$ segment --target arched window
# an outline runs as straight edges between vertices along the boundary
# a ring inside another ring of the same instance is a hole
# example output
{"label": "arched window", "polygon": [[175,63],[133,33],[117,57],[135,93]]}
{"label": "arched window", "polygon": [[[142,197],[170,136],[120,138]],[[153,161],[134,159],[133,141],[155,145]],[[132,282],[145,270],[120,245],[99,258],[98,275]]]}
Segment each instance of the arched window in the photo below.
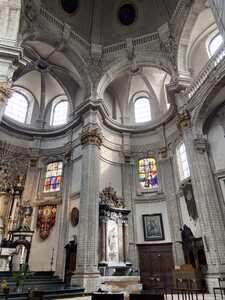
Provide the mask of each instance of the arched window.
{"label": "arched window", "polygon": [[61,188],[62,176],[63,163],[61,162],[54,162],[47,165],[47,168],[45,176],[44,187],[44,192],[53,192],[60,191]]}
{"label": "arched window", "polygon": [[208,46],[208,48],[210,56],[213,56],[220,47],[222,45],[223,41],[223,39],[221,35],[219,34],[217,34],[217,35],[213,37],[213,38],[210,42]]}
{"label": "arched window", "polygon": [[136,123],[146,122],[151,120],[151,112],[149,99],[145,97],[141,97],[136,100],[134,105],[135,115],[135,119]]}
{"label": "arched window", "polygon": [[190,172],[188,162],[186,153],[186,149],[184,143],[182,143],[178,146],[177,151],[177,158],[179,174],[181,180],[183,180],[189,177],[190,176]]}
{"label": "arched window", "polygon": [[22,94],[15,92],[13,94],[8,100],[5,110],[4,114],[8,117],[12,119],[22,123],[26,123],[28,108],[28,102],[26,98]]}
{"label": "arched window", "polygon": [[53,126],[57,126],[62,125],[66,123],[68,118],[68,102],[67,100],[63,100],[59,102],[58,101],[54,104],[53,104],[52,108],[51,119],[51,125]]}
{"label": "arched window", "polygon": [[153,189],[158,187],[158,174],[156,160],[153,158],[143,158],[145,159],[140,159],[138,162],[138,171],[139,181],[143,189]]}

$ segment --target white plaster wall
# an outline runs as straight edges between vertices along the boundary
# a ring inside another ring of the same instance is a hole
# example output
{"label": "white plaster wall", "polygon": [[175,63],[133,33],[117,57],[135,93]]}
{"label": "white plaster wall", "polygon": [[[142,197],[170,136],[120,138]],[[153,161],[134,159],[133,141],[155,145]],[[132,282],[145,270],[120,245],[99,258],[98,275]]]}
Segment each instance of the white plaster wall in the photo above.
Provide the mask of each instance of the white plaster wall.
{"label": "white plaster wall", "polygon": [[119,165],[115,165],[106,162],[102,160],[100,162],[100,191],[102,191],[105,187],[109,187],[107,186],[111,185],[117,193],[118,196],[122,196],[122,177],[121,166]]}
{"label": "white plaster wall", "polygon": [[39,236],[39,231],[36,227],[36,219],[35,222],[35,229],[34,227],[35,232],[33,237],[31,250],[29,262],[30,270],[33,271],[50,271],[51,269],[51,262],[53,247],[54,249],[54,256],[52,270],[55,271],[56,265],[56,261],[58,245],[59,237],[59,230],[61,211],[61,207],[59,204],[57,207],[57,211],[56,220],[55,224],[51,229],[49,237],[45,240],[43,241]]}
{"label": "white plaster wall", "polygon": [[70,142],[70,137],[69,135],[65,135],[62,137],[63,136],[56,138],[49,139],[51,138],[46,139],[42,139],[41,144],[41,148],[44,149],[53,149],[64,146],[66,144],[69,142]]}
{"label": "white plaster wall", "polygon": [[80,159],[73,162],[73,170],[71,184],[71,193],[76,193],[80,191],[81,187],[81,174],[82,160]]}
{"label": "white plaster wall", "polygon": [[220,126],[216,120],[215,119],[212,123],[208,132],[208,140],[210,147],[210,153],[213,159],[214,165],[216,170],[225,169],[225,154],[224,156],[225,142],[224,131],[221,125]]}
{"label": "white plaster wall", "polygon": [[[171,238],[169,224],[167,208],[167,206],[166,202],[155,202],[157,203],[151,202],[148,202],[144,203],[137,203],[135,204],[136,216],[136,220],[137,224],[136,229],[137,242],[138,244],[161,243],[166,243],[171,242]],[[142,215],[149,214],[157,214],[160,213],[162,214],[163,227],[164,229],[165,240],[161,241],[155,241],[151,242],[147,241],[144,241],[144,237],[143,224]]]}
{"label": "white plaster wall", "polygon": [[189,216],[185,199],[184,197],[180,197],[179,202],[180,200],[181,215],[182,225],[186,224],[192,231],[195,237],[202,237],[199,225],[199,220],[194,220]]}

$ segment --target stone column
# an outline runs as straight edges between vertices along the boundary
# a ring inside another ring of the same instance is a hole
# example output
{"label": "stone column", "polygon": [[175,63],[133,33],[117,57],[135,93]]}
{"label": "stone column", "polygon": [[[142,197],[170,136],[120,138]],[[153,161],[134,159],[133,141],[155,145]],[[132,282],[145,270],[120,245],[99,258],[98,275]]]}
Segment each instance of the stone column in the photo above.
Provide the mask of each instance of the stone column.
{"label": "stone column", "polygon": [[60,209],[60,220],[61,218],[59,237],[57,248],[56,270],[56,274],[60,276],[60,278],[64,279],[65,273],[65,266],[66,254],[65,247],[68,242],[69,210],[70,191],[72,174],[73,170],[73,163],[71,159],[71,149],[66,149],[63,162],[64,166],[63,171],[63,179],[62,200],[62,204],[57,206],[57,209]]}
{"label": "stone column", "polygon": [[178,127],[182,130],[184,143],[185,143],[190,169],[194,194],[199,217],[201,231],[205,249],[208,267],[208,278],[209,285],[211,285],[213,275],[217,278],[219,273],[225,273],[225,237],[224,233],[225,229],[224,222],[220,206],[215,187],[214,177],[212,172],[208,155],[208,144],[206,139],[202,136],[194,137],[189,117],[187,112],[179,114],[178,123]]}
{"label": "stone column", "polygon": [[128,260],[128,224],[129,223],[125,222],[123,224],[123,248],[124,262],[126,263]]}
{"label": "stone column", "polygon": [[98,199],[99,187],[100,162],[99,158],[100,154],[100,147],[102,143],[102,136],[100,130],[96,125],[95,127],[88,125],[83,128],[80,138],[81,138],[82,152],[82,172],[81,183],[80,206],[80,215],[77,251],[77,269],[75,274],[72,279],[72,282],[84,287],[88,293],[89,292],[96,290],[99,276],[98,265],[98,246],[99,242],[98,238],[99,234],[99,203]]}
{"label": "stone column", "polygon": [[184,258],[181,241],[181,234],[180,230],[181,226],[181,221],[180,219],[177,199],[176,190],[174,179],[174,174],[172,158],[170,157],[166,147],[162,147],[160,150],[159,155],[160,158],[158,163],[161,171],[162,190],[166,193],[167,197],[166,199],[167,203],[167,209],[169,218],[170,228],[171,237],[173,245],[173,251],[174,261],[175,265],[180,265],[184,264]]}
{"label": "stone column", "polygon": [[101,251],[100,256],[100,262],[101,264],[105,264],[106,262],[106,221],[104,217],[103,216],[100,220],[100,228],[101,236],[100,251]]}

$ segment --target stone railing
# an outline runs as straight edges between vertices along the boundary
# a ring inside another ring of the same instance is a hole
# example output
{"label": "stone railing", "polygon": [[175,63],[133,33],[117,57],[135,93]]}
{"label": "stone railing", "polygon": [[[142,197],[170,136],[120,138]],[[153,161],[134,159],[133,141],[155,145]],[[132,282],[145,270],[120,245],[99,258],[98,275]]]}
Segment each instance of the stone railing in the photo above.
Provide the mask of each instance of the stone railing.
{"label": "stone railing", "polygon": [[[132,39],[132,45],[135,47],[141,46],[141,45],[149,43],[155,40],[158,40],[159,38],[158,32],[153,32],[155,33],[148,34],[135,38]],[[104,47],[103,50],[103,54],[109,54],[117,52],[122,50],[127,49],[127,43],[125,42],[121,42],[119,43]]]}
{"label": "stone railing", "polygon": [[190,100],[206,80],[211,72],[222,62],[225,56],[225,45],[223,45],[221,49],[213,56],[212,56],[208,62],[191,85],[186,91],[186,94]]}
{"label": "stone railing", "polygon": [[[46,10],[47,9],[41,8],[40,13],[41,11],[41,16],[45,18],[49,23],[53,24],[56,28],[62,32],[64,31],[64,29],[65,23],[61,22],[61,21]],[[90,43],[84,39],[76,33],[75,32],[71,30],[71,38],[87,48],[91,47],[90,46]]]}

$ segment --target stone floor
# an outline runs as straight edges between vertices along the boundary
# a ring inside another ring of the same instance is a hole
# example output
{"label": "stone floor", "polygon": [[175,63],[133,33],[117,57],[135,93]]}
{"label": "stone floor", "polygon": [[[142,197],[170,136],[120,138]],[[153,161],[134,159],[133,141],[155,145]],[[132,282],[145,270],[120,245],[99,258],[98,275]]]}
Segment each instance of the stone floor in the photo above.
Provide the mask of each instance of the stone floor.
{"label": "stone floor", "polygon": [[[198,295],[198,300],[209,300],[214,300],[214,295],[210,294],[206,294],[204,297],[204,299],[203,298],[201,295]],[[81,297],[77,298],[72,298],[60,299],[63,300],[91,300],[91,297]],[[182,299],[181,295],[179,298],[177,295],[173,295],[173,300],[196,300],[196,299],[194,296],[193,299],[188,299],[188,297],[183,299]],[[217,300],[221,300],[225,298],[220,298],[222,297],[218,294],[216,298]],[[171,295],[168,295],[166,299],[165,297],[165,300],[172,300],[172,299]]]}

